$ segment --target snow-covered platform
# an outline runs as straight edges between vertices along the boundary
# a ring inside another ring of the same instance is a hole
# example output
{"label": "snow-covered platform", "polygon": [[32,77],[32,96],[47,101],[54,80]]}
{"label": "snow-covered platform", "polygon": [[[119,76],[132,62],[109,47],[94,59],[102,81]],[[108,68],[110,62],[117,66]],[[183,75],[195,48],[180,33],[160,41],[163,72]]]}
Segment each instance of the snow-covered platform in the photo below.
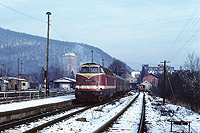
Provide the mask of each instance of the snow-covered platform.
{"label": "snow-covered platform", "polygon": [[61,96],[52,98],[40,99],[36,100],[26,101],[15,103],[6,104],[0,105],[0,123],[2,123],[18,119],[24,118],[30,116],[36,115],[41,113],[44,112],[50,111],[67,106],[70,106],[75,98],[75,96],[73,95],[68,95],[66,96]]}

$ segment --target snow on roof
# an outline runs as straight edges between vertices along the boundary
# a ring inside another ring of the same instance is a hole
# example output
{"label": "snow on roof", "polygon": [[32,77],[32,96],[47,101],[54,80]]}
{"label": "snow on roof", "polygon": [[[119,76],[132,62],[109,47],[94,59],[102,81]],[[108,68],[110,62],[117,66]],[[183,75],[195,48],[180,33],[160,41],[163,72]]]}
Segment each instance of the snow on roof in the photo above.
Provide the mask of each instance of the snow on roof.
{"label": "snow on roof", "polygon": [[62,77],[64,78],[57,79],[53,81],[55,82],[59,83],[58,82],[66,83],[77,82],[75,81],[77,80],[66,77]]}
{"label": "snow on roof", "polygon": [[[26,81],[26,79],[14,77],[4,77],[4,79],[13,79],[22,81]],[[0,77],[1,80],[3,78],[1,77]]]}

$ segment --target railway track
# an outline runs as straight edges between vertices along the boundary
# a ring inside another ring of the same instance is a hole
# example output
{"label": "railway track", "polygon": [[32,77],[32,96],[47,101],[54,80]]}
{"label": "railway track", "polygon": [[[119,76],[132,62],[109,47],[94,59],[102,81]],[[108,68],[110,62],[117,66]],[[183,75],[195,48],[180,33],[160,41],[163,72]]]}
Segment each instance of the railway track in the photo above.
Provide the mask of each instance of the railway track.
{"label": "railway track", "polygon": [[69,111],[76,108],[82,106],[80,105],[72,105],[72,106],[60,109],[58,109],[54,111],[41,113],[41,114],[29,117],[23,119],[17,120],[11,122],[5,123],[0,125],[0,131],[6,130],[7,129],[12,128],[19,125],[32,122],[38,119],[51,116],[57,114],[67,111]]}
{"label": "railway track", "polygon": [[[127,97],[125,97],[120,99],[116,99],[113,101],[109,101],[111,102],[105,101],[105,102],[98,105],[92,105],[85,107],[79,107],[66,113],[63,115],[56,118],[54,117],[56,116],[52,116],[51,121],[50,118],[45,118],[45,120],[38,120],[38,123],[40,124],[35,123],[31,124],[29,123],[23,126],[22,124],[21,127],[18,126],[12,129],[7,130],[7,132],[17,131],[24,132],[35,132],[39,130],[42,132],[51,132],[50,130],[54,131],[55,132],[57,130],[68,130],[63,132],[67,132],[69,131],[76,132],[90,132],[92,131],[100,125],[98,122],[102,123],[101,120],[104,121],[104,119],[106,119],[110,118],[110,111],[115,109],[118,108],[123,108],[127,103],[127,98],[129,102],[133,97],[137,96],[135,95]],[[88,130],[84,131],[85,130],[81,130],[85,128],[88,128]],[[60,124],[65,124],[64,126],[58,125]],[[58,129],[52,129],[52,127],[56,128]],[[40,122],[43,121],[45,122]],[[75,124],[77,125],[72,125]],[[33,126],[28,126],[31,125]],[[64,128],[66,129],[61,129]]]}
{"label": "railway track", "polygon": [[[9,126],[7,124],[7,128],[15,126],[16,127],[12,128],[4,131],[7,132],[17,131],[21,132],[35,132],[41,130],[41,132],[51,132],[47,129],[51,129],[50,127],[57,126],[59,122],[60,123],[67,123],[69,126],[68,131],[77,132],[77,131],[82,132],[86,132],[82,130],[84,128],[91,128],[86,131],[87,132],[90,131],[90,132],[97,128],[100,124],[95,121],[98,121],[98,119],[103,119],[102,120],[110,118],[109,113],[110,111],[116,109],[114,108],[124,107],[127,103],[126,97],[120,99],[116,99],[110,102],[106,101],[102,103],[88,106],[84,107],[79,105],[75,107],[76,106],[67,109],[63,109],[59,115],[58,116],[59,111],[57,111],[50,113],[46,113],[49,115],[39,116],[34,116],[34,118],[30,118],[26,119],[25,118],[23,122],[19,122],[23,120],[21,120],[16,124]],[[134,97],[137,95],[132,95],[134,96],[129,96],[129,100],[128,101]],[[77,127],[73,125],[69,125],[74,123],[77,123]],[[67,126],[60,126],[58,128],[64,128]],[[52,131],[55,131],[55,129],[52,129]],[[90,125],[92,127],[87,127]],[[104,118],[107,117],[109,118]],[[86,124],[88,125],[83,125]]]}
{"label": "railway track", "polygon": [[[45,127],[50,125],[54,123],[56,123],[62,120],[62,119],[66,119],[66,118],[81,112],[95,106],[98,106],[106,103],[110,101],[104,101],[104,102],[97,104],[89,106],[88,106],[84,108],[85,105],[81,104],[73,104],[72,106],[56,110],[51,112],[47,112],[34,116],[33,116],[26,118],[11,122],[2,124],[0,126],[0,131],[10,132],[15,131],[17,130],[21,132],[23,129],[21,130],[17,129],[24,126],[27,131],[27,132],[31,132],[37,130],[43,129]],[[29,130],[27,130],[31,124],[38,125],[39,125],[38,127],[33,128]],[[35,121],[43,121],[42,124],[39,122],[39,124],[36,123]],[[63,114],[68,114],[65,116],[63,116]],[[48,120],[50,122],[45,122]],[[55,116],[57,117],[59,118],[55,118]],[[51,118],[52,117],[54,118]],[[53,119],[55,120],[52,120]]]}
{"label": "railway track", "polygon": [[[102,131],[109,132],[136,132],[140,133],[142,132],[144,127],[145,107],[145,101],[144,97],[145,95],[140,95],[140,97],[144,96],[143,97],[143,100],[137,99],[139,96],[138,94],[134,99],[133,98],[129,104],[128,104],[118,113],[105,123],[96,130],[93,132],[97,133],[104,132]],[[138,119],[140,115],[141,113],[140,121],[137,121],[140,119]],[[142,111],[140,111],[141,109],[142,107]],[[134,112],[130,112],[133,111],[134,109]],[[128,117],[128,122],[127,120]],[[123,126],[126,125],[128,126]]]}

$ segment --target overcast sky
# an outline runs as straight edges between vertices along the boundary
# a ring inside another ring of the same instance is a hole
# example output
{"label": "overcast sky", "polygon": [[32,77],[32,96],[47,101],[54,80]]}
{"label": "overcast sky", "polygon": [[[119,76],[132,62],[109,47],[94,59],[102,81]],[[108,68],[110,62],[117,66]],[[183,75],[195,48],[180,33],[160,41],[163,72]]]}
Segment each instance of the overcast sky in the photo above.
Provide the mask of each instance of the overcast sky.
{"label": "overcast sky", "polygon": [[152,66],[156,66],[165,59],[171,61],[170,65],[175,66],[178,70],[180,65],[183,65],[185,58],[188,53],[194,52],[199,55],[200,48],[199,43],[199,30],[200,26],[199,17],[200,11],[199,0],[39,0],[0,0],[0,27],[7,29],[13,30],[18,32],[22,32],[39,36],[46,37],[47,29],[47,17],[46,12],[49,11],[53,14],[50,17],[51,21],[50,38],[65,41],[85,43],[99,48],[116,58],[126,63],[134,69],[141,70],[141,64],[149,64]]}

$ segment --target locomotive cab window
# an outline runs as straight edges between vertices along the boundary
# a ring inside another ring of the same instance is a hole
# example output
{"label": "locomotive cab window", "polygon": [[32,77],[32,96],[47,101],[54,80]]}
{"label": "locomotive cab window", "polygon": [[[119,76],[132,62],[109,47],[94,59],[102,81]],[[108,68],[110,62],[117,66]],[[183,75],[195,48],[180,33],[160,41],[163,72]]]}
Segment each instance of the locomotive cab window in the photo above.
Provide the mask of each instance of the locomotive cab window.
{"label": "locomotive cab window", "polygon": [[98,73],[98,67],[90,67],[90,72],[93,73]]}
{"label": "locomotive cab window", "polygon": [[103,69],[102,68],[98,68],[100,69],[100,73],[104,73]]}
{"label": "locomotive cab window", "polygon": [[89,73],[89,67],[82,67],[80,71],[80,73]]}

